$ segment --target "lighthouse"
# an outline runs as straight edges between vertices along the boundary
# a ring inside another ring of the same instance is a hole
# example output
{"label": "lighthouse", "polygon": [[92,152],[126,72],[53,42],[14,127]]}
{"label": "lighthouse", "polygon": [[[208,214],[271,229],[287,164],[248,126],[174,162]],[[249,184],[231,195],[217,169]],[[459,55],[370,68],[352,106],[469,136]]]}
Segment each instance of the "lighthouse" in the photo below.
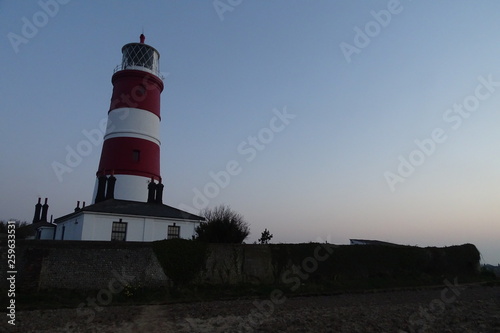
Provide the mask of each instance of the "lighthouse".
{"label": "lighthouse", "polygon": [[130,43],[122,46],[122,63],[116,68],[112,77],[113,91],[108,116],[107,128],[105,133],[100,161],[96,175],[93,204],[109,199],[116,199],[146,202],[161,202],[163,186],[161,182],[160,167],[160,95],[164,87],[159,68],[160,53],[153,47],[145,44],[145,36],[141,34],[139,43]]}
{"label": "lighthouse", "polygon": [[[112,76],[113,91],[108,116],[107,128],[104,137],[102,151],[96,176],[92,204],[80,206],[78,201],[72,212],[55,219],[56,229],[53,233],[53,239],[58,240],[112,241],[125,241],[148,242],[157,240],[178,238],[191,239],[195,236],[195,229],[206,218],[163,204],[163,186],[160,171],[160,95],[164,86],[159,70],[159,52],[154,48],[144,43],[146,38],[141,34],[139,43],[129,43],[122,47],[122,62],[115,70]],[[44,209],[36,204],[35,215],[40,211]]]}

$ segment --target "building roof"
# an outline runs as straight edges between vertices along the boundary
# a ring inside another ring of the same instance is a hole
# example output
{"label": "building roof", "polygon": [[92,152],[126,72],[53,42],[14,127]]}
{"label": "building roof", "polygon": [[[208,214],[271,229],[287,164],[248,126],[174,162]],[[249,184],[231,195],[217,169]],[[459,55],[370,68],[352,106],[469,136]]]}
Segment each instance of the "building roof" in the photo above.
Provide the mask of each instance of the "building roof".
{"label": "building roof", "polygon": [[185,220],[197,220],[195,221],[205,220],[205,218],[200,216],[189,213],[184,211],[164,204],[140,202],[134,201],[113,199],[109,199],[81,208],[74,212],[55,219],[55,223],[59,223],[83,212],[91,212],[124,215],[147,216],[152,217],[167,218]]}
{"label": "building roof", "polygon": [[374,245],[393,246],[399,246],[401,245],[397,244],[376,240],[372,240],[356,239],[350,239],[351,246],[352,245]]}

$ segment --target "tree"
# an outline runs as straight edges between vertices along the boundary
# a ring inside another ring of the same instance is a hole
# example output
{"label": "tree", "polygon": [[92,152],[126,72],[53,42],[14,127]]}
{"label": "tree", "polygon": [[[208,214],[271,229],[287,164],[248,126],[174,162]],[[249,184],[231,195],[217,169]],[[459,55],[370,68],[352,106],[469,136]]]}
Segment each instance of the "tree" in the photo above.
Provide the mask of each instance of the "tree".
{"label": "tree", "polygon": [[29,224],[25,221],[21,221],[17,219],[10,219],[7,221],[0,220],[0,233],[7,233],[8,231],[8,226],[7,228],[8,221],[15,221],[15,225],[16,229],[20,227],[22,227],[27,225]]}
{"label": "tree", "polygon": [[259,244],[268,244],[270,240],[271,240],[273,236],[266,228],[262,233],[260,239],[258,239]]}
{"label": "tree", "polygon": [[235,211],[231,210],[229,206],[221,205],[211,209],[206,208],[199,213],[206,218],[206,222],[203,222],[195,229],[196,235],[195,239],[201,241],[212,243],[242,243],[244,240],[250,233],[249,225],[245,221],[243,216]]}

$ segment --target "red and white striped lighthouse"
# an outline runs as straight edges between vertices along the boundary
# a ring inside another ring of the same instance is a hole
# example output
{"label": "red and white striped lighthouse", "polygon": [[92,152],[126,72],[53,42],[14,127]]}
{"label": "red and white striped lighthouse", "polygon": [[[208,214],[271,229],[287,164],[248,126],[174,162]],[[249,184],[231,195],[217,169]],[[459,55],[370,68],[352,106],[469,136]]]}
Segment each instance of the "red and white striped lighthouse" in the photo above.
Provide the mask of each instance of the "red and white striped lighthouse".
{"label": "red and white striped lighthouse", "polygon": [[164,88],[159,69],[159,54],[156,49],[144,43],[145,37],[141,34],[139,43],[129,43],[122,47],[122,63],[116,68],[112,77],[113,91],[110,108],[108,114],[108,121],[98,170],[93,199],[95,203],[111,198],[117,199],[149,202],[154,201],[161,202],[162,190],[160,171],[160,95]]}

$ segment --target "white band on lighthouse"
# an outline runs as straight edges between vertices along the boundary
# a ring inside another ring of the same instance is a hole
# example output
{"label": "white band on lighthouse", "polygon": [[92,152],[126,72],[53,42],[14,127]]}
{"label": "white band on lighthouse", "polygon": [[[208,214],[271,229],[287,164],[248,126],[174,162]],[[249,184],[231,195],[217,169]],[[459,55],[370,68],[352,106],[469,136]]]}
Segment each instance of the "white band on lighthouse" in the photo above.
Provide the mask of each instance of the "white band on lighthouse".
{"label": "white band on lighthouse", "polygon": [[106,133],[104,137],[104,140],[111,138],[122,137],[133,137],[148,140],[160,145],[160,121],[159,117],[149,111],[132,108],[118,108],[109,112],[108,117],[108,124]]}

